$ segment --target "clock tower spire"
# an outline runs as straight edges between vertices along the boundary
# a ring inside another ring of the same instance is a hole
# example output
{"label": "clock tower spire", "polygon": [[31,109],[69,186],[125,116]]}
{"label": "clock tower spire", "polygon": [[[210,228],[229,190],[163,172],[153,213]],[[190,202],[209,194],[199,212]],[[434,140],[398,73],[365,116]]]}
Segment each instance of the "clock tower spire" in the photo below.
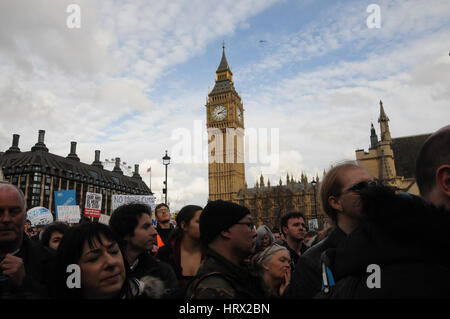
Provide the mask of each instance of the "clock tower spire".
{"label": "clock tower spire", "polygon": [[222,57],[216,72],[216,78],[214,87],[209,94],[206,106],[207,127],[208,135],[208,158],[209,200],[215,200],[220,199],[230,201],[236,196],[239,190],[245,187],[244,143],[244,120],[243,116],[244,108],[240,97],[234,88],[232,72],[228,64],[225,53],[225,46],[223,41],[222,50]]}

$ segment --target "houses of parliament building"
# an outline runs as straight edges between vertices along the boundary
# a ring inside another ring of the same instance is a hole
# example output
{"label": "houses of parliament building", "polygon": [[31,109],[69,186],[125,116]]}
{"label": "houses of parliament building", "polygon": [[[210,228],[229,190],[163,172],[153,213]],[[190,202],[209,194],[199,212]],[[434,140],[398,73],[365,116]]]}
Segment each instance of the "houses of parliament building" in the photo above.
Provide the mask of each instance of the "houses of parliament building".
{"label": "houses of parliament building", "polygon": [[[305,215],[307,225],[309,220],[317,219],[319,228],[325,228],[332,225],[330,220],[323,210],[319,198],[320,180],[318,175],[310,181],[303,173],[297,179],[292,176],[287,175],[284,184],[281,178],[277,184],[271,185],[270,181],[261,176],[252,188],[248,187],[245,178],[244,148],[245,112],[242,101],[234,86],[233,79],[233,74],[228,64],[223,46],[222,58],[216,71],[215,87],[209,92],[206,107],[206,124],[208,132],[208,151],[210,158],[214,155],[214,161],[210,160],[208,166],[209,200],[215,200],[219,199],[231,201],[248,207],[258,226],[263,224],[273,228],[278,228],[281,216],[292,211],[299,211]],[[415,162],[421,146],[429,134],[395,138],[391,137],[388,123],[389,119],[380,100],[380,111],[379,120],[381,137],[379,141],[374,127],[371,124],[370,145],[368,153],[361,149],[355,151],[356,161],[369,172],[372,177],[384,184],[394,186],[397,190],[418,194],[418,190],[415,180]],[[227,146],[224,151],[218,144]],[[234,132],[236,134],[227,134],[227,130]]]}

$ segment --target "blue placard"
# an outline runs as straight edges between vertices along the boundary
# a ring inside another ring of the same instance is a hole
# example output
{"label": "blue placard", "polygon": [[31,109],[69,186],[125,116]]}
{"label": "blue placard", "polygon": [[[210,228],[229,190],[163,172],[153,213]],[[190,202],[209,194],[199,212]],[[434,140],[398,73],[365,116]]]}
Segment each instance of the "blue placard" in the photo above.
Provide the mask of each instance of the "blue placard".
{"label": "blue placard", "polygon": [[55,191],[55,209],[57,214],[57,207],[60,206],[68,206],[77,205],[76,202],[76,194],[75,190],[65,190],[61,191]]}

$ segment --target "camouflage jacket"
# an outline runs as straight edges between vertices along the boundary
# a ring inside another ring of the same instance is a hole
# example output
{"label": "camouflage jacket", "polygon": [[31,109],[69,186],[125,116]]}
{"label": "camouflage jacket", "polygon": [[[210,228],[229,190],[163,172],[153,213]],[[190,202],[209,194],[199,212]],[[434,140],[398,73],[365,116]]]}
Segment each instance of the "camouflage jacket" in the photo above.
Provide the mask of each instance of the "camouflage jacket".
{"label": "camouflage jacket", "polygon": [[196,275],[187,287],[186,294],[186,298],[191,299],[259,299],[269,297],[265,288],[263,278],[254,273],[245,265],[239,266],[232,263],[222,256],[211,249],[207,249],[205,253],[206,257],[202,263]]}

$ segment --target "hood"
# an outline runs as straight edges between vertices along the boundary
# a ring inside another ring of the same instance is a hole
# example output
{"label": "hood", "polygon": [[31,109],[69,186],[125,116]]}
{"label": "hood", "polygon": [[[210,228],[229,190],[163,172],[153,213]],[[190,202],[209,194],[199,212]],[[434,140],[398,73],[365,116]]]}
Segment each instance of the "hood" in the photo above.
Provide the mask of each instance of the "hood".
{"label": "hood", "polygon": [[426,202],[420,197],[406,193],[396,194],[391,188],[383,186],[373,186],[365,189],[360,193],[362,204],[362,215],[361,225],[352,233],[347,238],[332,254],[334,258],[333,266],[336,279],[355,273],[366,273],[366,268],[370,264],[386,265],[400,263],[411,263],[420,262],[435,263],[450,266],[450,258],[448,252],[450,248],[450,211],[442,207],[438,208]]}

